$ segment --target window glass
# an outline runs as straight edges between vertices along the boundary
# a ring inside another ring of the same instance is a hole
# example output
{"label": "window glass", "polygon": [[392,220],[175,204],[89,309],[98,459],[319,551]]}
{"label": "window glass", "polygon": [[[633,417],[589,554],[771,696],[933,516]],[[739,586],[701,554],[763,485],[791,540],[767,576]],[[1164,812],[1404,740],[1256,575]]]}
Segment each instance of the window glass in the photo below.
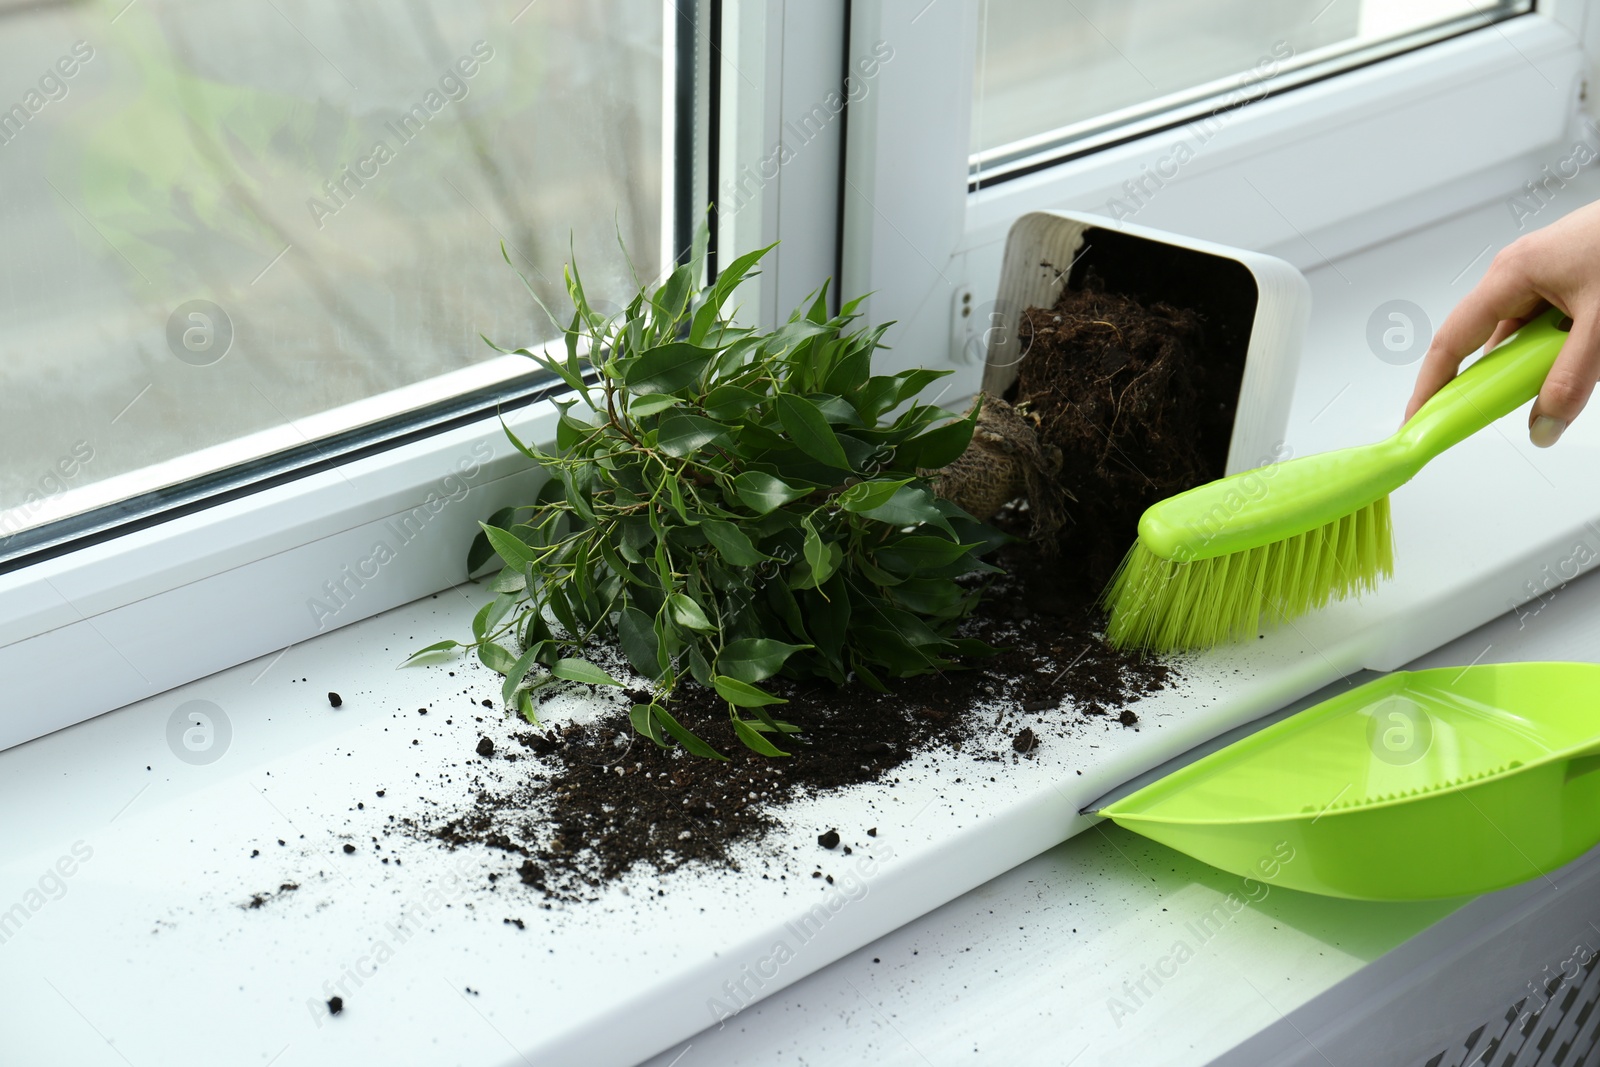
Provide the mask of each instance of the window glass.
{"label": "window glass", "polygon": [[500,358],[478,335],[514,348],[553,334],[500,248],[554,309],[561,307],[570,236],[591,293],[616,297],[632,286],[618,238],[647,277],[662,261],[664,10],[661,0],[549,0],[467,3],[456,0],[118,0],[90,3],[0,1],[0,305],[0,537],[105,501],[124,498],[532,369],[530,362]]}
{"label": "window glass", "polygon": [[1235,103],[1325,72],[1531,10],[1532,3],[1483,0],[1036,0],[981,0],[979,57],[974,84],[971,161],[974,176],[995,178],[1047,155],[1080,150],[1129,133],[1142,120],[1172,120],[1186,105]]}

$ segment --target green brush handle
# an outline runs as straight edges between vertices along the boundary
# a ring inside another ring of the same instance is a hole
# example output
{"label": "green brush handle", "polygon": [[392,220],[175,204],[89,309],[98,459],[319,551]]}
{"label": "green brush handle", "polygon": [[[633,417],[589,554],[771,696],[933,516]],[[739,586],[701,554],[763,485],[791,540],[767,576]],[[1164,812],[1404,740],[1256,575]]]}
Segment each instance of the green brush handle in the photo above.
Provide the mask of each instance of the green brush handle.
{"label": "green brush handle", "polygon": [[1556,326],[1566,317],[1559,309],[1553,309],[1530,321],[1500,345],[1467,368],[1430,398],[1394,438],[1406,451],[1416,472],[1429,460],[1536,397],[1568,335]]}
{"label": "green brush handle", "polygon": [[1183,562],[1235,554],[1274,543],[1340,519],[1378,501],[1413,477],[1435,456],[1536,396],[1568,334],[1556,327],[1563,314],[1554,310],[1533,320],[1438,391],[1399,431],[1382,441],[1298,458],[1229,476],[1156,503],[1146,510],[1139,523],[1139,543],[1161,558]]}

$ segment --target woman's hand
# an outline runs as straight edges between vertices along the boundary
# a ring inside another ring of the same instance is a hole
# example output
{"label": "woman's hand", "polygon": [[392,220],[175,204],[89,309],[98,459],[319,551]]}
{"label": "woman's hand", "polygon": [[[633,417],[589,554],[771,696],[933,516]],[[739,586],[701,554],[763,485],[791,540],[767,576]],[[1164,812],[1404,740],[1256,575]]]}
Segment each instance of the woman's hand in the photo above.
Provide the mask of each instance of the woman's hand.
{"label": "woman's hand", "polygon": [[1482,345],[1491,348],[1546,308],[1556,306],[1573,321],[1569,335],[1530,412],[1529,437],[1539,447],[1550,447],[1584,408],[1600,376],[1600,205],[1597,201],[1518,239],[1495,256],[1486,275],[1449,315],[1437,331],[1424,358],[1405,416],[1409,420],[1428,398],[1455,376],[1463,360]]}

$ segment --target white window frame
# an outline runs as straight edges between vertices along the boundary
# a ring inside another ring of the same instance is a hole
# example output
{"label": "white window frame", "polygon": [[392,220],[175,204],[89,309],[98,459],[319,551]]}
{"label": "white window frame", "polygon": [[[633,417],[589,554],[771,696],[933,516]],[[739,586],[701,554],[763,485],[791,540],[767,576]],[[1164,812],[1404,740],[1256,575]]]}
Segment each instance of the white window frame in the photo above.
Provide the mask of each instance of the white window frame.
{"label": "white window frame", "polygon": [[[950,308],[965,294],[993,294],[1006,227],[1019,212],[1052,207],[1094,210],[1166,150],[1170,130],[972,194],[967,191],[968,118],[976,47],[976,4],[957,0],[727,0],[719,63],[724,100],[718,144],[724,178],[786,146],[794,152],[737,210],[718,213],[718,244],[724,258],[783,237],[761,276],[740,293],[748,320],[773,325],[824,277],[839,277],[844,294],[872,293],[864,308],[870,321],[897,320],[886,363],[956,368],[946,405],[976,390],[978,367],[958,362]],[[505,441],[499,418],[486,418],[0,575],[0,748],[6,748],[245,661],[272,658],[295,643],[461,583],[465,551],[481,519],[500,506],[528,500],[539,477]],[[1247,105],[1184,172],[1138,213],[1137,222],[1273,253],[1305,267],[1512,190],[1538,169],[1539,152],[1571,134],[1587,58],[1600,42],[1600,21],[1582,0],[1545,0],[1538,13]],[[1286,195],[1275,213],[1239,199],[1244,174],[1272,196],[1311,158],[1348,168],[1351,150],[1415,128],[1450,129],[1466,116],[1487,133],[1447,145],[1447,159],[1398,152],[1372,181],[1342,171],[1322,174],[1319,193],[1305,204]],[[838,119],[805,130],[804,119],[847,72],[873,69]],[[528,440],[551,440],[555,413],[548,399],[505,411],[505,422]],[[447,634],[396,635],[395,663],[411,648]],[[374,563],[377,543],[387,542],[393,558]]]}
{"label": "white window frame", "polygon": [[[1575,135],[1589,61],[1600,35],[1600,19],[1583,0],[1542,0],[1534,12],[1251,102],[1229,112],[1203,148],[1124,221],[1277,255],[1304,269],[1515,191],[1549,159],[1549,149]],[[880,86],[852,116],[849,130],[843,271],[846,290],[873,293],[864,310],[873,321],[896,320],[891,362],[952,367],[958,397],[976,392],[981,368],[971,363],[955,311],[966,298],[981,309],[996,291],[1004,239],[1011,220],[1028,211],[1054,209],[1100,212],[1117,225],[1110,202],[1169,155],[1184,129],[1167,129],[968,194],[968,133],[978,34],[978,5],[907,0],[858,0],[853,9],[852,50],[869,40],[889,40],[905,58],[886,67]],[[1462,137],[1440,138],[1439,130],[1462,130]]]}
{"label": "white window frame", "polygon": [[[291,645],[463,583],[465,553],[482,520],[500,507],[530,501],[541,477],[507,441],[499,417],[487,417],[0,574],[0,750],[242,663],[261,658],[263,672]],[[811,132],[802,120],[839,79],[847,24],[845,0],[730,1],[721,5],[720,74],[725,90],[719,148],[725,175],[747,161],[758,165],[778,145],[799,149],[775,176],[764,176],[741,211],[721,213],[718,230],[724,259],[787,235],[752,285],[741,292],[744,317],[771,325],[823,279],[837,273],[840,162],[845,122],[842,114]],[[550,398],[508,406],[502,417],[523,439],[552,445],[556,412]],[[450,635],[440,633],[397,636],[395,665],[415,647]],[[670,77],[664,97],[664,145],[673,145],[674,99]],[[668,58],[676,52],[676,2],[664,0]],[[664,189],[664,233],[669,233],[675,194]],[[412,389],[449,396],[449,383],[437,380]],[[445,595],[481,596],[475,586]]]}

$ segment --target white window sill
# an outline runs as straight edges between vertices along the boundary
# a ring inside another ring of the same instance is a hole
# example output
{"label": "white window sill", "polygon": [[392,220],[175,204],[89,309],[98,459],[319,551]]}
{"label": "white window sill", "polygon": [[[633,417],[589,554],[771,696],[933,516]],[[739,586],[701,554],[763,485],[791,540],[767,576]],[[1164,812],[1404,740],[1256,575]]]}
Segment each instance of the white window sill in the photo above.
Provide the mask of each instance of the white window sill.
{"label": "white window sill", "polygon": [[[866,1062],[921,1067],[939,1051],[974,1052],[973,1062],[1070,1064],[1074,1067],[1122,1067],[1136,1063],[1184,1067],[1277,1064],[1422,1064],[1446,1047],[1455,1048],[1482,1022],[1498,1035],[1506,1008],[1528,995],[1529,982],[1560,972],[1576,941],[1594,946],[1592,928],[1554,923],[1551,914],[1574,906],[1593,919],[1600,851],[1591,852],[1550,878],[1474,899],[1408,903],[1346,901],[1251,884],[1111,825],[1102,823],[745,1010],[722,1029],[709,1028],[642,1065],[668,1067],[690,1045],[694,1063],[718,1067],[776,1062],[778,1052],[800,1063]],[[1495,662],[1554,660],[1600,661],[1591,635],[1600,623],[1600,578],[1589,575],[1524,610],[1536,618],[1509,613],[1406,666],[1417,669]],[[1441,1036],[1419,1032],[1438,1018],[1404,1017],[1440,997],[1452,1006]],[[1173,947],[1181,940],[1191,954],[1179,962]],[[1164,981],[1148,977],[1159,964]]]}
{"label": "white window sill", "polygon": [[[1517,414],[1444,457],[1394,499],[1400,564],[1396,580],[1363,604],[1342,604],[1256,643],[1188,666],[1186,683],[1140,704],[1141,729],[1094,726],[1048,741],[1039,758],[999,773],[961,756],[922,760],[901,770],[899,785],[855,788],[788,811],[796,842],[782,881],[746,874],[680,872],[661,881],[665,897],[610,892],[598,903],[545,910],[515,882],[485,893],[484,871],[512,869],[507,858],[395,843],[404,866],[382,866],[367,846],[389,815],[430,817],[437,802],[465,795],[461,772],[481,731],[505,727],[475,701],[497,691],[482,667],[393,670],[407,652],[442,636],[465,634],[480,594],[446,591],[0,753],[0,816],[10,843],[0,870],[0,915],[26,911],[0,948],[0,1019],[11,1063],[99,1062],[108,1039],[132,1063],[211,1063],[223,1047],[250,1062],[345,1063],[357,1048],[369,1059],[485,1064],[630,1062],[689,1038],[710,1020],[707,1001],[770,954],[786,923],[827,894],[809,871],[836,858],[806,845],[830,825],[858,844],[869,825],[890,850],[861,897],[840,909],[760,990],[767,996],[1056,845],[1089,825],[1076,811],[1126,779],[1361,667],[1393,668],[1506,611],[1600,512],[1591,490],[1600,418],[1582,420],[1554,452],[1533,452],[1520,432]],[[1488,261],[1473,254],[1508,237],[1509,214],[1497,203],[1312,273],[1316,304],[1290,428],[1295,455],[1391,430],[1410,385],[1411,369],[1384,366],[1364,348],[1366,316],[1384,298],[1410,298],[1440,317]],[[185,765],[167,747],[169,716],[195,698],[221,707],[233,728],[226,755],[206,766]],[[1118,913],[1089,872],[1050,893],[1102,900],[1109,919]],[[318,1019],[311,1007],[342,979],[349,993],[342,1017]],[[356,984],[344,976],[385,940],[394,955]],[[240,904],[288,879],[303,888],[257,911]],[[93,853],[58,882],[46,873],[80,841]],[[427,907],[459,861],[471,887]],[[419,906],[423,912],[402,944],[388,927]],[[327,691],[342,693],[343,709],[329,709]],[[48,677],[27,683],[48,695]]]}

